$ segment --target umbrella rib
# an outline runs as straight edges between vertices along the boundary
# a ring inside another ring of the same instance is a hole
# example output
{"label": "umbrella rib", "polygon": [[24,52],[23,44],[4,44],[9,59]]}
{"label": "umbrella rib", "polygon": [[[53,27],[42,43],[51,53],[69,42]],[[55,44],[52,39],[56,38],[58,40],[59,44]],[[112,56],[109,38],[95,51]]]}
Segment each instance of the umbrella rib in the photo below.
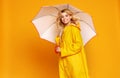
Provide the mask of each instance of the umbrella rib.
{"label": "umbrella rib", "polygon": [[69,4],[67,4],[67,9],[69,9]]}
{"label": "umbrella rib", "polygon": [[77,11],[79,12],[75,12],[74,15],[78,14],[79,13],[85,13],[82,11]]}
{"label": "umbrella rib", "polygon": [[50,25],[49,25],[48,29],[42,33],[41,34],[42,37],[43,33],[45,33],[51,26],[52,25],[56,22],[55,21]]}
{"label": "umbrella rib", "polygon": [[50,14],[48,15],[40,16],[41,18],[46,16],[50,16],[57,17],[57,16]]}
{"label": "umbrella rib", "polygon": [[88,24],[90,23],[88,23],[86,21],[78,19],[80,20],[78,21],[82,21],[86,23],[88,26],[89,25],[89,26],[95,33],[96,31],[91,27],[92,26]]}
{"label": "umbrella rib", "polygon": [[50,14],[50,16],[52,16],[57,17],[57,16]]}
{"label": "umbrella rib", "polygon": [[59,11],[61,10],[54,6],[50,6],[56,9],[58,11]]}

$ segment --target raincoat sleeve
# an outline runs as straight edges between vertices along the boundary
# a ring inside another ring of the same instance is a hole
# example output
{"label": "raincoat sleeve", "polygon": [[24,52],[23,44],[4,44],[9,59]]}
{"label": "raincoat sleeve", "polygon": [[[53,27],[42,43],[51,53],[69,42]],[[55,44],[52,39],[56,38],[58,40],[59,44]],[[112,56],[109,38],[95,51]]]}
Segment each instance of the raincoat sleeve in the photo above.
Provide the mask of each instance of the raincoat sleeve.
{"label": "raincoat sleeve", "polygon": [[80,28],[78,27],[72,27],[71,35],[72,41],[72,42],[65,47],[61,47],[60,49],[61,51],[61,57],[69,56],[72,55],[76,54],[80,52],[82,47],[82,38],[80,32]]}
{"label": "raincoat sleeve", "polygon": [[56,45],[59,46],[60,44],[60,37],[58,35],[55,39]]}

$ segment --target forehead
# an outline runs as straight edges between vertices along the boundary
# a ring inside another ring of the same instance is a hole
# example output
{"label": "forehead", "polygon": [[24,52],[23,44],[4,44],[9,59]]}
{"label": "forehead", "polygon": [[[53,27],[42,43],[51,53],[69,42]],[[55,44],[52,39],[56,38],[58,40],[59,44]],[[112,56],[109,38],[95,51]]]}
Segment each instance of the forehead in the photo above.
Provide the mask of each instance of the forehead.
{"label": "forehead", "polygon": [[61,16],[69,15],[65,12],[64,12],[60,14],[62,15]]}

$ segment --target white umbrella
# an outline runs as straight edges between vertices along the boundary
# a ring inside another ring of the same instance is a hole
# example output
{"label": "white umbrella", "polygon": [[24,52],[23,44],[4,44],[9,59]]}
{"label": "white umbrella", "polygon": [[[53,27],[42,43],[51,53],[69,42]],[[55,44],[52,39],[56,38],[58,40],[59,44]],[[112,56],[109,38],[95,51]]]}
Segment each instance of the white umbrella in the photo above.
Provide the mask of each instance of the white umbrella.
{"label": "white umbrella", "polygon": [[43,6],[40,11],[37,15],[32,21],[32,22],[35,26],[37,30],[39,33],[40,37],[53,43],[55,43],[55,38],[57,34],[56,33],[56,27],[57,29],[56,22],[56,18],[59,11],[66,8],[71,10],[74,14],[74,17],[80,18],[79,23],[80,21],[81,32],[80,32],[82,36],[83,40],[83,44],[85,45],[90,39],[96,35],[96,34],[92,20],[91,16],[88,14],[79,9],[76,8],[69,4],[59,4],[61,5],[47,6]]}

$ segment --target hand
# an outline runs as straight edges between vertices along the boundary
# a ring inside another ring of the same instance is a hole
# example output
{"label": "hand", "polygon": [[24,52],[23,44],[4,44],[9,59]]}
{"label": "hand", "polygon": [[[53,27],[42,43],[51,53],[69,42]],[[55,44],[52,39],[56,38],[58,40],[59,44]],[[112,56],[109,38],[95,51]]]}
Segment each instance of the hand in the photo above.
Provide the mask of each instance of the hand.
{"label": "hand", "polygon": [[60,50],[60,47],[58,47],[60,46],[56,47],[56,52],[58,52],[59,54]]}
{"label": "hand", "polygon": [[55,46],[55,53],[56,53],[60,55],[61,54],[60,47],[59,46]]}

